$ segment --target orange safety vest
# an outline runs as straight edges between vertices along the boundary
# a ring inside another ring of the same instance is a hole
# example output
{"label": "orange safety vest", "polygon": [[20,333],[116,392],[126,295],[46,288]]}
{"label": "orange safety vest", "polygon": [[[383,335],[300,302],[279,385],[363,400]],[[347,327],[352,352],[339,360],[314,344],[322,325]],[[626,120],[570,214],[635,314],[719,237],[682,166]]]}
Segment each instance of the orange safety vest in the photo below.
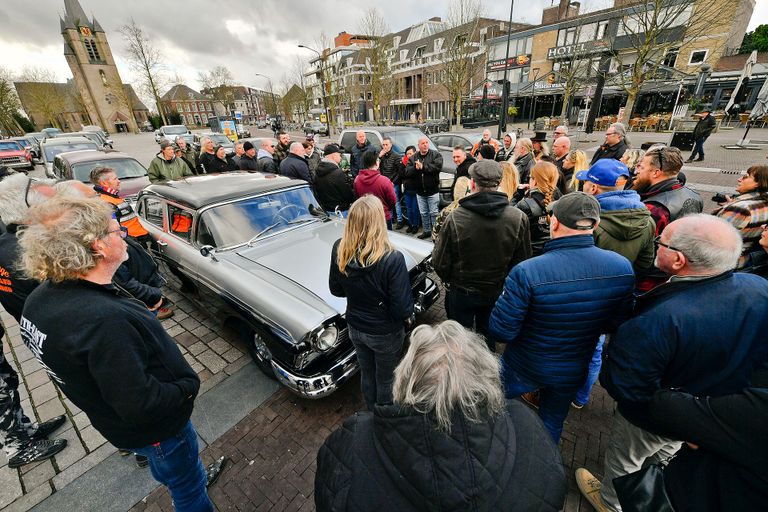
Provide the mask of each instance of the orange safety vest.
{"label": "orange safety vest", "polygon": [[191,217],[185,214],[177,213],[173,215],[171,230],[174,232],[179,233],[188,233],[191,231],[191,227],[192,221]]}
{"label": "orange safety vest", "polygon": [[148,231],[141,225],[137,215],[130,204],[122,198],[116,198],[107,194],[100,194],[100,197],[104,200],[115,206],[117,219],[120,224],[128,229],[128,234],[134,238],[148,235]]}

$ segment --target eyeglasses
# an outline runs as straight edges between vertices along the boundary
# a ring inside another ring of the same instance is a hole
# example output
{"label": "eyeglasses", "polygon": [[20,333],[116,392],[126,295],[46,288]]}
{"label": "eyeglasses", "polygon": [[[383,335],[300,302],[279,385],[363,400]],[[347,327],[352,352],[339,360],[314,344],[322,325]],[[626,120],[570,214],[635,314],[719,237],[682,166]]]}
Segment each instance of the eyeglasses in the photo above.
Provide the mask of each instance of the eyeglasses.
{"label": "eyeglasses", "polygon": [[614,131],[615,132],[606,132],[605,135],[607,136],[611,135],[615,135],[618,133]]}
{"label": "eyeglasses", "polygon": [[118,232],[120,233],[120,237],[123,239],[127,238],[128,234],[128,230],[125,226],[121,226],[117,229],[107,231],[105,236],[108,236],[109,234]]}
{"label": "eyeglasses", "polygon": [[661,241],[661,235],[654,237],[654,243],[656,247],[661,246],[674,251],[679,252],[685,256],[689,260],[687,261],[692,261],[692,259],[687,256],[681,249],[675,247],[662,242]]}
{"label": "eyeglasses", "polygon": [[33,181],[32,179],[28,177],[28,181],[26,187],[24,195],[26,205],[29,209],[30,205],[28,199],[28,195]]}

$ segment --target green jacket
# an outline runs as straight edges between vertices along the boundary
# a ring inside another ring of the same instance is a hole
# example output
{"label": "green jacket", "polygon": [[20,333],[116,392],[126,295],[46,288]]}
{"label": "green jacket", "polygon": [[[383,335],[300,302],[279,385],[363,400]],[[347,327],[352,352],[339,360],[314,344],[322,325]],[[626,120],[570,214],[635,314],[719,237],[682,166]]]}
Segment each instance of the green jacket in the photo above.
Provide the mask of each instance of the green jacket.
{"label": "green jacket", "polygon": [[171,181],[180,179],[186,176],[192,176],[193,174],[186,163],[181,159],[174,157],[168,162],[159,155],[151,161],[148,171],[149,180],[153,183],[164,181]]}
{"label": "green jacket", "polygon": [[613,251],[628,259],[636,270],[646,270],[652,268],[655,256],[654,249],[655,224],[648,209],[644,207],[601,212],[599,225],[594,232],[595,245],[600,248]]}

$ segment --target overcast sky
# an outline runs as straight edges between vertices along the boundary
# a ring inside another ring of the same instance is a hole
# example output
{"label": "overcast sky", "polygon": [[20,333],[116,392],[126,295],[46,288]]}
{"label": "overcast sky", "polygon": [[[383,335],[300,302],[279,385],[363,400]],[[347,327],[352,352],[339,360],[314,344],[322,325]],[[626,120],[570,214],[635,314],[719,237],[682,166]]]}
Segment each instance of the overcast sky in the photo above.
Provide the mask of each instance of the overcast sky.
{"label": "overcast sky", "polygon": [[[434,16],[445,17],[449,0],[420,1],[390,0],[385,2],[328,0],[309,2],[290,0],[229,0],[222,2],[207,0],[168,1],[164,0],[79,0],[86,14],[95,16],[105,30],[124,82],[131,83],[134,77],[124,57],[124,43],[117,29],[132,16],[167,56],[167,75],[181,75],[192,88],[198,89],[197,71],[210,69],[219,64],[227,66],[239,84],[266,89],[268,81],[253,75],[258,72],[271,77],[275,88],[279,88],[282,77],[293,66],[297,56],[312,57],[312,52],[298,48],[298,44],[314,45],[322,31],[331,38],[343,31],[358,32],[363,13],[372,7],[378,7],[392,31],[397,31]],[[61,82],[72,75],[63,56],[63,40],[60,34],[59,17],[64,11],[64,0],[0,0],[0,65],[18,74],[27,65],[41,67],[53,71]],[[553,0],[516,0],[513,21],[539,24],[542,9],[552,4]],[[510,3],[484,0],[486,16],[508,20]],[[749,30],[768,18],[768,0],[757,0]],[[582,11],[590,11],[611,6],[612,0],[582,0]]]}

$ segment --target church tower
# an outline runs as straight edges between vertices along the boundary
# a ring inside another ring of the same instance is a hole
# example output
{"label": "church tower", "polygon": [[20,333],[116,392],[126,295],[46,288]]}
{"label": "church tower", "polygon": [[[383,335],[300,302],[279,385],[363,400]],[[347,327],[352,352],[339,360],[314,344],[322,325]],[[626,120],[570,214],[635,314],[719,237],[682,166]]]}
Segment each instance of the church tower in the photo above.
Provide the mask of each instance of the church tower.
{"label": "church tower", "polygon": [[134,133],[138,131],[131,104],[131,98],[123,84],[116,66],[104,31],[96,19],[89,21],[82,8],[77,0],[64,0],[65,10],[65,18],[60,20],[61,30],[64,41],[64,54],[74,77],[74,81],[82,99],[83,109],[91,119],[93,124],[97,124],[107,131],[129,131]]}

